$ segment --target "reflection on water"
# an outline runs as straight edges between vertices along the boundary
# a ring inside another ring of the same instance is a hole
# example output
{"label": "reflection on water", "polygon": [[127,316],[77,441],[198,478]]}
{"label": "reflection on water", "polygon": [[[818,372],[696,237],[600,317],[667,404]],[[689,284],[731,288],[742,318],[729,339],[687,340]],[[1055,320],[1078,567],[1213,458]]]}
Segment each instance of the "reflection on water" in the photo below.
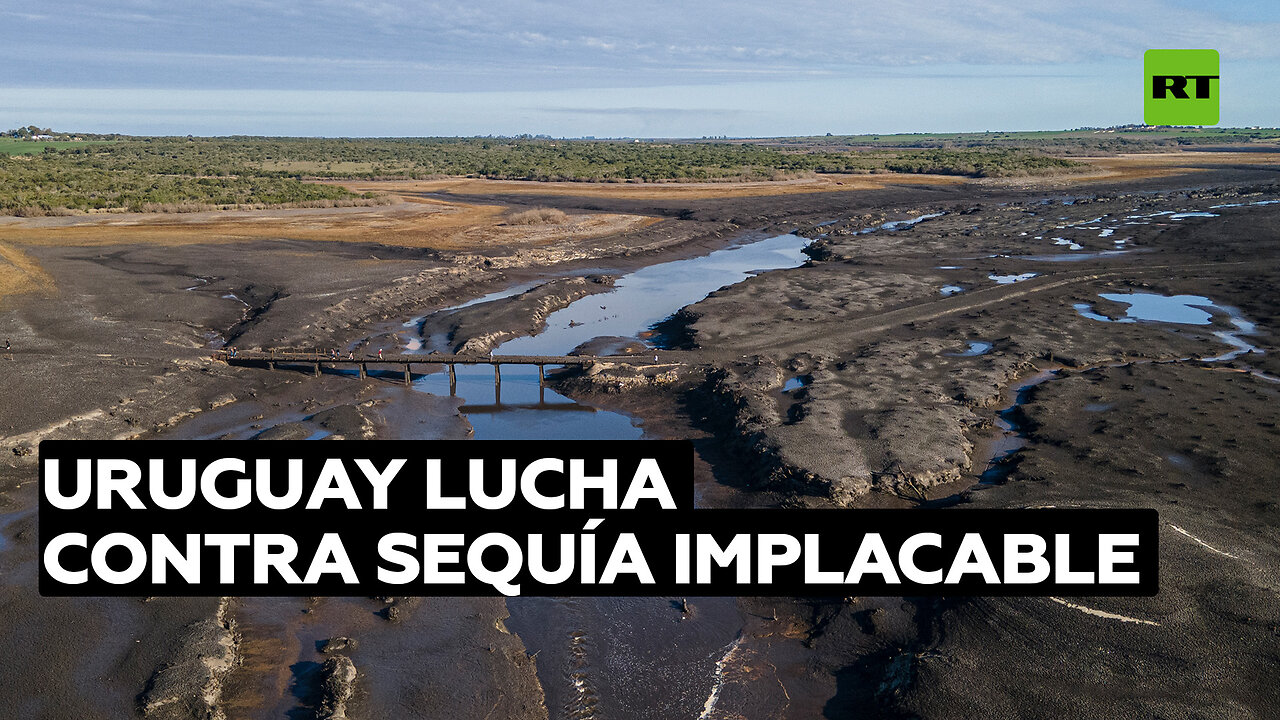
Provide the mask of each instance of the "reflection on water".
{"label": "reflection on water", "polygon": [[796,376],[787,379],[782,389],[782,392],[787,393],[807,386],[809,380],[807,376]]}
{"label": "reflection on water", "polygon": [[1001,433],[993,442],[989,450],[989,459],[986,468],[980,475],[980,484],[1000,484],[1005,481],[1013,468],[1013,459],[1026,443],[1026,430],[1018,413],[1019,407],[1025,404],[1033,388],[1049,380],[1060,376],[1059,370],[1050,369],[1041,371],[1012,386],[1010,390],[1013,396],[1013,403],[998,412],[995,422]]}
{"label": "reflection on water", "polygon": [[[717,691],[717,663],[746,623],[735,598],[689,599],[693,611],[685,616],[679,598],[516,598],[508,601],[508,625],[537,657],[538,673],[552,718],[603,716],[614,718],[697,717]],[[456,365],[456,389],[451,393],[448,372],[424,360],[410,388],[388,382],[371,402],[372,411],[403,440],[457,437],[460,433],[453,411],[456,406],[480,439],[639,439],[644,433],[631,417],[576,402],[540,384],[536,367],[503,366],[499,385],[491,365]],[[801,250],[809,241],[786,234],[723,250],[702,257],[647,267],[619,278],[613,291],[585,298],[550,316],[547,331],[535,337],[514,340],[499,347],[496,354],[519,353],[561,355],[598,336],[634,338],[684,306],[763,270],[800,266],[806,259]],[[385,621],[374,615],[363,601],[327,598],[313,613],[301,614],[294,600],[252,599],[242,603],[237,616],[246,624],[261,624],[261,636],[279,637],[297,648],[298,668],[315,664],[314,642],[341,633],[369,640],[356,663],[376,674],[423,666],[464,687],[475,668],[440,662],[433,649],[455,642],[438,634],[458,630],[474,600],[444,598],[430,601],[432,612],[413,614],[429,627],[401,627],[398,633],[379,632]],[[297,421],[316,439],[331,432],[309,421],[311,410],[283,410],[267,401],[237,402],[183,424],[188,437],[251,437],[264,428]],[[283,694],[274,710],[281,716],[305,711],[297,699]],[[465,304],[492,302],[529,289],[529,283],[504,289]],[[437,346],[435,338],[415,343],[418,353]],[[399,381],[398,371],[371,373],[372,377]],[[374,695],[397,686],[393,683],[369,688]],[[404,329],[421,327],[422,317],[403,323]],[[329,381],[335,373],[354,377],[355,370],[324,373]],[[379,706],[392,706],[395,698],[378,698]],[[356,396],[331,401],[360,402]]]}
{"label": "reflection on water", "polygon": [[893,231],[900,230],[911,226],[923,221],[943,216],[944,212],[926,214],[913,218],[903,220],[891,221],[882,224],[876,228],[869,228],[862,231],[864,233],[873,231],[877,229]]}
{"label": "reflection on water", "polygon": [[[1014,256],[1014,259],[1041,262],[1075,262],[1112,257],[1127,254],[1127,250],[1106,250],[1093,252],[1081,252],[1047,255],[1034,255]],[[1116,241],[1117,248],[1122,246],[1124,241]]]}
{"label": "reflection on water", "polygon": [[2,552],[9,546],[8,531],[8,526],[19,518],[29,514],[28,510],[20,512],[16,511],[13,512],[0,513],[0,552]]}
{"label": "reflection on water", "polygon": [[993,347],[992,343],[983,341],[971,341],[967,343],[967,349],[963,351],[944,353],[944,355],[955,357],[974,357],[983,355],[989,352]]}
{"label": "reflection on water", "polygon": [[[717,659],[742,631],[744,622],[735,598],[692,599],[693,614],[685,617],[678,598],[509,598],[507,626],[521,638],[529,652],[538,656],[538,674],[551,718],[608,718],[697,717],[717,691]],[[801,251],[809,241],[795,235],[784,235],[718,251],[702,257],[650,266],[618,278],[612,291],[582,298],[548,317],[546,330],[538,335],[511,340],[494,349],[495,354],[563,355],[597,337],[634,338],[681,309],[720,288],[740,282],[760,271],[799,266],[807,259]],[[470,421],[477,439],[638,439],[644,434],[637,422],[623,414],[595,409],[540,386],[537,367],[502,366],[498,385],[492,366],[456,366],[456,395],[464,400],[459,410]],[[438,371],[414,382],[415,390],[436,395],[450,395],[448,374]],[[798,378],[788,382],[788,390],[804,382]]]}
{"label": "reflection on water", "polygon": [[[456,369],[456,395],[465,400],[458,410],[469,420],[477,439],[639,439],[644,433],[634,420],[623,414],[600,410],[574,401],[549,388],[539,387],[537,368],[524,366],[502,366],[500,386],[495,384],[493,367],[460,365]],[[414,382],[414,389],[435,395],[449,396],[449,380],[446,372],[436,372]]]}
{"label": "reflection on water", "polygon": [[1193,295],[1179,295],[1167,296],[1150,293],[1105,293],[1098,295],[1105,299],[1127,305],[1125,317],[1113,318],[1097,313],[1089,303],[1077,303],[1072,305],[1081,316],[1101,322],[1130,323],[1140,321],[1198,325],[1211,325],[1214,313],[1226,315],[1235,330],[1219,330],[1212,333],[1216,338],[1235,349],[1215,356],[1200,358],[1207,362],[1219,362],[1232,360],[1242,355],[1262,350],[1240,337],[1256,333],[1256,324],[1244,318],[1237,308],[1216,304],[1206,297]]}
{"label": "reflection on water", "polygon": [[1027,280],[1036,277],[1039,273],[1031,272],[1005,275],[991,274],[987,277],[1001,285],[1011,284]]}
{"label": "reflection on water", "polygon": [[1127,304],[1126,319],[1130,321],[1137,320],[1172,323],[1206,325],[1212,323],[1212,314],[1203,308],[1218,308],[1212,301],[1205,297],[1192,295],[1180,295],[1166,296],[1150,293],[1101,293],[1100,297],[1115,302]]}
{"label": "reflection on water", "polygon": [[[703,299],[707,294],[766,270],[800,266],[808,258],[801,252],[810,240],[789,233],[723,249],[704,256],[649,266],[618,278],[612,291],[582,298],[547,317],[546,329],[538,335],[513,339],[495,348],[494,355],[565,355],[581,344],[598,337],[635,338],[685,306]],[[644,433],[629,416],[583,405],[539,385],[537,367],[503,366],[500,385],[496,385],[492,366],[456,366],[456,395],[465,401],[459,409],[472,425],[477,439],[639,439]],[[435,395],[450,395],[448,375],[442,371],[424,376],[414,383],[415,389]],[[509,297],[517,292],[507,289],[441,312]]]}
{"label": "reflection on water", "polygon": [[538,335],[513,339],[494,349],[496,354],[560,355],[593,338],[607,336],[634,337],[670,316],[685,306],[701,300],[717,289],[740,282],[761,271],[799,266],[808,259],[801,251],[810,240],[791,234],[759,240],[749,244],[722,249],[706,256],[649,266],[619,278],[611,292],[584,297],[547,317],[546,329]]}

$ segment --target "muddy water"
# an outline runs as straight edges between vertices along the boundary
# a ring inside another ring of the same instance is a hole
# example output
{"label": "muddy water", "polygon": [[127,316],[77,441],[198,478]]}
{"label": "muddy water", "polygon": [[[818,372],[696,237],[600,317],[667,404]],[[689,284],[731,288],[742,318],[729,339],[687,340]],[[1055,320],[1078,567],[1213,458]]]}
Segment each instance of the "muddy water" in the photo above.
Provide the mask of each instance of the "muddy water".
{"label": "muddy water", "polygon": [[[639,338],[654,325],[719,288],[732,285],[762,271],[799,266],[807,259],[801,251],[810,240],[792,234],[770,237],[747,237],[744,242],[700,257],[652,265],[619,277],[612,291],[583,298],[548,316],[545,330],[537,335],[513,339],[495,348],[494,354],[565,355],[583,343],[600,337]],[[457,397],[464,399],[459,410],[473,426],[475,439],[638,439],[644,435],[639,422],[623,414],[598,409],[539,386],[536,368],[509,366],[502,368],[500,388],[494,384],[494,370],[486,366],[457,366]],[[413,384],[416,390],[440,396],[450,395],[447,374],[440,372],[424,376]],[[503,291],[439,312],[449,312],[465,307],[509,297],[528,287]],[[425,338],[417,347],[435,348],[439,339]]]}
{"label": "muddy water", "polygon": [[1034,387],[1058,376],[1059,370],[1046,368],[1016,383],[1009,389],[1008,394],[1012,403],[997,413],[995,423],[1000,433],[991,443],[988,449],[989,460],[986,468],[980,475],[980,484],[998,484],[1004,482],[1012,469],[1010,462],[1013,456],[1025,445],[1026,435],[1018,414],[1019,407],[1027,402],[1028,396]]}
{"label": "muddy water", "polygon": [[[511,598],[506,603],[511,616],[505,623],[538,658],[538,672],[551,718],[588,718],[697,717],[717,689],[717,661],[741,633],[746,622],[734,598],[689,599],[694,611],[687,617],[681,610],[681,598]],[[619,278],[612,292],[588,296],[547,317],[547,329],[538,335],[511,340],[495,349],[495,354],[563,354],[597,337],[640,337],[652,326],[717,289],[743,280],[760,271],[799,266],[807,259],[801,251],[808,241],[795,235],[781,235],[725,249],[703,257],[650,266]],[[459,410],[469,420],[478,439],[634,439],[644,435],[638,422],[622,414],[595,409],[539,386],[535,369],[504,368],[500,390],[495,385],[491,367],[458,368],[457,395],[465,399]],[[434,394],[448,394],[448,376],[438,372],[415,383],[415,388]]]}
{"label": "muddy water", "polygon": [[801,251],[810,240],[791,234],[760,239],[718,251],[705,256],[649,266],[619,278],[611,292],[585,297],[547,317],[547,329],[540,334],[511,340],[495,349],[495,354],[557,355],[565,353],[583,343],[598,337],[634,337],[688,305],[701,300],[717,289],[740,282],[761,271],[800,266],[807,259]]}
{"label": "muddy water", "polygon": [[4,513],[0,513],[0,554],[8,548],[10,541],[8,536],[9,530],[9,526],[19,519],[30,514],[29,512],[8,512]]}
{"label": "muddy water", "polygon": [[[552,718],[698,717],[722,690],[719,665],[748,622],[735,598],[688,598],[692,612],[684,614],[681,598],[515,598],[507,601],[507,626],[537,658],[538,674]],[[371,681],[365,685],[375,696],[416,682],[400,674],[418,658],[429,658],[487,599],[426,599],[432,613],[415,612],[392,626],[376,614],[383,605],[369,600],[333,598],[310,602],[300,599],[247,598],[238,600],[232,612],[257,644],[247,649],[246,663],[258,669],[238,695],[246,717],[276,717],[309,713],[315,670],[324,659],[315,646],[328,637],[343,635],[370,640],[351,657]],[[477,439],[638,439],[645,434],[638,419],[592,407],[540,386],[535,368],[504,367],[499,387],[489,366],[458,366],[456,392],[451,396],[446,372],[420,376],[410,388],[389,387],[377,394],[377,411],[389,426],[384,436],[417,439],[458,437],[453,408],[467,420]],[[745,237],[742,243],[701,257],[650,266],[620,277],[611,292],[586,297],[549,316],[545,333],[504,343],[494,354],[564,354],[597,337],[641,338],[653,325],[720,288],[740,282],[758,272],[802,265],[808,240],[795,235]],[[250,437],[277,424],[310,422],[305,412],[273,409],[266,402],[249,401],[206,413],[175,437]],[[436,350],[442,338],[404,338],[409,352]],[[497,301],[528,289],[528,283],[486,295],[463,305]],[[422,317],[404,322],[402,335],[418,335]],[[370,698],[377,707],[395,707],[395,698]],[[449,681],[463,687],[478,679],[458,676]],[[308,424],[316,439],[326,435]],[[323,382],[343,382],[327,373]]]}
{"label": "muddy water", "polygon": [[725,649],[737,639],[746,622],[735,598],[688,598],[692,612],[687,617],[681,610],[682,598],[516,598],[506,601],[511,615],[506,625],[522,639],[529,651],[538,653],[538,674],[545,693],[550,718],[696,718],[716,689],[716,666]]}

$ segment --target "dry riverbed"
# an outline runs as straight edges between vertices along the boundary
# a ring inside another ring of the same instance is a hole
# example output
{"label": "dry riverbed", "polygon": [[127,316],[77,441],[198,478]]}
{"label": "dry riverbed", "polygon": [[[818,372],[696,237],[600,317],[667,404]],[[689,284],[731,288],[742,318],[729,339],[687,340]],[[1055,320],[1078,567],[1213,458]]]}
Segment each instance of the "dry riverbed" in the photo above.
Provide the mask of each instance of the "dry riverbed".
{"label": "dry riverbed", "polygon": [[[742,635],[710,663],[717,674],[709,717],[922,716],[1066,714],[1261,717],[1280,710],[1264,678],[1277,661],[1275,452],[1280,206],[1266,166],[1219,167],[1086,183],[1087,191],[951,182],[869,186],[672,192],[469,185],[412,187],[401,205],[267,218],[113,219],[114,226],[9,221],[0,230],[5,270],[25,284],[0,299],[0,336],[15,347],[2,354],[0,561],[0,672],[10,679],[0,703],[22,717],[320,716],[557,717],[521,638],[507,631],[502,601],[390,598],[297,600],[49,600],[35,595],[34,446],[54,437],[382,437],[389,428],[423,422],[423,437],[467,437],[457,401],[397,387],[387,378],[311,377],[210,363],[208,354],[219,345],[396,348],[415,336],[477,351],[539,329],[550,312],[588,294],[608,291],[613,276],[656,262],[710,252],[744,230],[800,233],[814,239],[805,267],[763,273],[692,304],[660,330],[678,364],[642,371],[600,367],[558,383],[563,393],[641,417],[648,436],[695,438],[702,505],[1002,506],[1063,505],[1158,507],[1162,514],[1162,593],[1154,599],[933,600],[894,598],[741,601]],[[1180,323],[1129,318],[1133,294],[1199,297]],[[563,208],[573,227],[523,229],[501,226],[506,212],[533,206]],[[1013,404],[1021,449],[1001,462],[997,483],[980,480],[1003,440],[997,414]],[[526,288],[504,302],[435,317],[431,312],[512,285]],[[1033,389],[1011,398],[1011,386],[1043,370],[1058,371]],[[614,339],[608,347],[650,351],[635,339]]]}

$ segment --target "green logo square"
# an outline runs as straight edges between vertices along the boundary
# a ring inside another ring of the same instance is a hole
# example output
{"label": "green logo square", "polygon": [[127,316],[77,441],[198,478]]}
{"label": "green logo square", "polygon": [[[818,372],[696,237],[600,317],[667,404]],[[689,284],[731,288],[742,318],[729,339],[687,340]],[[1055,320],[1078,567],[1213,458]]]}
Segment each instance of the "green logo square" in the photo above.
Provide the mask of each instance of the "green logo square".
{"label": "green logo square", "polygon": [[1149,125],[1216,125],[1219,121],[1219,52],[1211,49],[1150,49],[1144,53],[1144,122]]}

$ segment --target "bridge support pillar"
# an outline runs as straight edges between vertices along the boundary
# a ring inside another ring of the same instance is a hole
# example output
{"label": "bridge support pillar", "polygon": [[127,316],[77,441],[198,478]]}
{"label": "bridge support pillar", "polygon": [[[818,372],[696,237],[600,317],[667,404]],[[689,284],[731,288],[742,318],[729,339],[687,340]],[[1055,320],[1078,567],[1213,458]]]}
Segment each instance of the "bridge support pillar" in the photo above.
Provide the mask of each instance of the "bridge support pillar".
{"label": "bridge support pillar", "polygon": [[358,366],[358,378],[362,380],[367,377],[367,367],[365,363],[360,363]]}
{"label": "bridge support pillar", "polygon": [[501,382],[500,367],[498,364],[494,364],[494,376],[495,386],[500,388]]}
{"label": "bridge support pillar", "polygon": [[409,363],[406,363],[404,367],[404,382],[406,386],[411,385],[411,367]]}
{"label": "bridge support pillar", "polygon": [[451,363],[448,367],[449,382],[450,396],[456,394],[456,378],[455,365]]}
{"label": "bridge support pillar", "polygon": [[321,373],[320,362],[314,362],[313,375],[318,377]]}
{"label": "bridge support pillar", "polygon": [[275,370],[275,362],[273,361],[268,361],[267,366],[269,370]]}
{"label": "bridge support pillar", "polygon": [[540,364],[537,366],[539,378],[539,389],[543,388],[545,383],[545,373],[544,375],[545,366]]}

